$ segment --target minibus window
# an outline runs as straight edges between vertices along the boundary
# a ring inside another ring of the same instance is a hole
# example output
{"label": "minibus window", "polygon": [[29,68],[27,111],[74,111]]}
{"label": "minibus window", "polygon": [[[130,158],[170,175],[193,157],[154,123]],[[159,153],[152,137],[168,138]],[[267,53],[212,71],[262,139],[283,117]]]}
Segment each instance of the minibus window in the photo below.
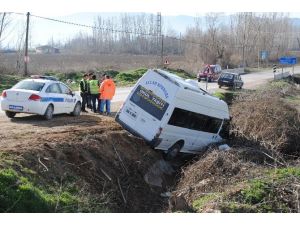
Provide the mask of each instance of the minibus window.
{"label": "minibus window", "polygon": [[130,100],[131,101],[148,113],[156,118],[156,119],[161,120],[167,109],[169,105],[168,103],[161,98],[156,95],[150,90],[147,89],[140,85],[139,85],[131,97]]}
{"label": "minibus window", "polygon": [[175,108],[168,123],[170,125],[194,130],[207,132],[212,133],[217,133],[222,123],[222,120],[220,119],[197,113],[178,108]]}

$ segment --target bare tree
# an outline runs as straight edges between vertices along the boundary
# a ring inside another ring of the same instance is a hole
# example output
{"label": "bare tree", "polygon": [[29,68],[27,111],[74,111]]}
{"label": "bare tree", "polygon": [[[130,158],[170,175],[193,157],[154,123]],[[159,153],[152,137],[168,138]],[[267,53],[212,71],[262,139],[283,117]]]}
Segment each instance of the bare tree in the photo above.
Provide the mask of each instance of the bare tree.
{"label": "bare tree", "polygon": [[4,13],[0,13],[0,48],[1,46],[1,42],[3,41],[4,37],[4,35],[3,35],[7,29],[9,24],[10,24],[11,20],[9,16],[6,12],[2,12]]}

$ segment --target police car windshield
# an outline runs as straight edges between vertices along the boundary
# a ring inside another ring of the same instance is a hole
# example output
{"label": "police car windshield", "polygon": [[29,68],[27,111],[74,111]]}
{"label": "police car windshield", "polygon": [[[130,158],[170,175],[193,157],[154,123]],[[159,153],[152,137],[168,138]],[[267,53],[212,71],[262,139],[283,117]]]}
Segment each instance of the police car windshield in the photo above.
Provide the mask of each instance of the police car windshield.
{"label": "police car windshield", "polygon": [[24,80],[22,81],[21,81],[14,86],[13,85],[13,89],[21,89],[26,90],[41,91],[43,88],[45,84],[46,83],[33,81],[28,80]]}

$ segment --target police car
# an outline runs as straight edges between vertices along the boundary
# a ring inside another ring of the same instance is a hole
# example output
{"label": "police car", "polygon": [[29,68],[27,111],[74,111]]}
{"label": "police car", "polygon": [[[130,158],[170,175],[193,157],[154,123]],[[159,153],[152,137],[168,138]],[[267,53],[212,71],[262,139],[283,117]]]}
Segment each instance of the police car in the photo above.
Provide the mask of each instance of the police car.
{"label": "police car", "polygon": [[55,114],[69,113],[74,116],[79,116],[81,112],[81,104],[82,100],[79,94],[74,92],[67,86],[63,83],[50,76],[34,76],[29,79],[26,79],[19,82],[10,89],[5,90],[2,92],[1,107],[2,110],[5,111],[7,117],[12,118],[18,113],[25,113],[42,115],[45,119],[50,120],[53,116]]}

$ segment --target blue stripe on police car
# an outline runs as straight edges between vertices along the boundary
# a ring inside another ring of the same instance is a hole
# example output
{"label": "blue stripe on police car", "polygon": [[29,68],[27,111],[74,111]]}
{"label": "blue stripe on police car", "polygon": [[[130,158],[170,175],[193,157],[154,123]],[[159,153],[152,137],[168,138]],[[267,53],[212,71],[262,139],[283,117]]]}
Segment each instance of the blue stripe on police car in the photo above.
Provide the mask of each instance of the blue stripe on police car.
{"label": "blue stripe on police car", "polygon": [[41,102],[64,102],[64,98],[50,97],[42,97],[41,100]]}

